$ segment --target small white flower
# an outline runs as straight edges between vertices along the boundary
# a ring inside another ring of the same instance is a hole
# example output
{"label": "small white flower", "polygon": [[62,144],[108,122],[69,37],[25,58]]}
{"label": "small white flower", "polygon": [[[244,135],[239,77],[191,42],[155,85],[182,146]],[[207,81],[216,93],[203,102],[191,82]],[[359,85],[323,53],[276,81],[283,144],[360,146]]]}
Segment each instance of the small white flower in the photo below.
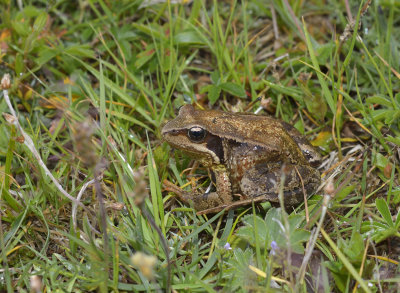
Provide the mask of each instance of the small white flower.
{"label": "small white flower", "polygon": [[229,243],[228,242],[224,245],[224,249],[227,250],[232,250],[232,249]]}

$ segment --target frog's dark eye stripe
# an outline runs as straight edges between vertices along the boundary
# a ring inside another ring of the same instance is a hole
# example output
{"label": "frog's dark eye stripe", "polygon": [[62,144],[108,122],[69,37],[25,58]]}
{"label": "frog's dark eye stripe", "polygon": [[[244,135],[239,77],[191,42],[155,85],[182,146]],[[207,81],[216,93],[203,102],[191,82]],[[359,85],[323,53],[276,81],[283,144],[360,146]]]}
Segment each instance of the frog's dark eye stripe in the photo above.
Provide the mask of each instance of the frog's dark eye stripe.
{"label": "frog's dark eye stripe", "polygon": [[202,142],[206,136],[207,132],[206,130],[198,126],[194,126],[188,130],[188,135],[189,139],[193,142],[198,143]]}

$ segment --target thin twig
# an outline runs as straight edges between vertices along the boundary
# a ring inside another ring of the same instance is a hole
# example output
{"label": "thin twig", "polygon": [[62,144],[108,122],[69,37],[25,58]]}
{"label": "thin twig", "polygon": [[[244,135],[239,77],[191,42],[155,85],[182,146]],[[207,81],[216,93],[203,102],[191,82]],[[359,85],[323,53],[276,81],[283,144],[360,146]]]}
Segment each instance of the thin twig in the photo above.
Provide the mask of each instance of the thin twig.
{"label": "thin twig", "polygon": [[[362,260],[360,270],[359,268],[359,273],[360,277],[362,277],[364,269],[367,256],[368,249],[370,241],[370,240],[369,236],[366,241],[366,246],[365,246]],[[353,293],[357,292],[358,286],[359,283],[357,281],[353,288]],[[365,200],[365,197],[364,198]]]}
{"label": "thin twig", "polygon": [[322,209],[320,218],[316,229],[312,232],[312,236],[309,242],[306,253],[304,257],[296,279],[297,286],[303,283],[306,269],[306,267],[311,257],[320,231],[325,218],[328,207],[330,200],[335,193],[334,187],[332,181],[330,181],[325,188],[325,193],[322,204]]}
{"label": "thin twig", "polygon": [[292,251],[290,243],[290,226],[289,222],[288,215],[285,209],[284,196],[284,186],[286,178],[287,173],[288,173],[287,167],[284,163],[281,168],[281,176],[278,196],[281,208],[281,212],[283,223],[283,231],[285,235],[287,243],[288,242],[286,255],[287,257],[286,262],[287,260],[287,268],[289,276],[290,283],[292,289],[293,283],[293,278],[291,262]]}
{"label": "thin twig", "polygon": [[4,89],[3,92],[5,100],[12,115],[4,113],[3,114],[8,122],[12,124],[20,131],[24,138],[24,142],[25,146],[29,149],[46,175],[49,176],[53,183],[61,193],[63,195],[77,205],[88,211],[88,210],[83,204],[73,197],[66,191],[63,188],[57,180],[48,169],[41,157],[39,153],[36,149],[32,139],[23,129],[18,120],[17,115],[12,105],[8,94],[8,90]]}
{"label": "thin twig", "polygon": [[[72,212],[71,212],[73,223],[74,230],[76,230],[77,226],[76,216],[77,210],[77,203],[75,202],[73,202],[72,207]],[[92,179],[84,184],[77,196],[77,201],[80,202],[80,200],[84,192],[87,188],[90,185],[94,183],[94,179]]]}
{"label": "thin twig", "polygon": [[301,27],[300,23],[288,1],[287,0],[283,0],[284,4],[286,7],[288,11],[291,16],[293,21],[299,32],[300,36],[305,43],[306,39],[303,31]]}
{"label": "thin twig", "polygon": [[297,167],[295,167],[295,170],[300,180],[302,187],[303,195],[304,199],[305,209],[306,223],[309,223],[309,213],[307,199],[307,192],[306,192],[303,179]]}
{"label": "thin twig", "polygon": [[353,22],[354,21],[351,11],[350,6],[348,0],[344,0],[346,9],[346,12],[348,16],[349,20],[349,22]]}
{"label": "thin twig", "polygon": [[277,19],[275,9],[272,3],[270,5],[271,17],[272,15],[273,30],[275,38],[275,40],[279,40],[280,36],[279,35],[279,31],[277,23]]}
{"label": "thin twig", "polygon": [[100,182],[99,178],[101,178],[101,162],[100,162],[95,166],[94,175],[95,175],[94,182],[96,194],[99,203],[100,221],[102,229],[103,234],[104,248],[103,246],[104,252],[104,259],[106,268],[105,271],[108,272],[109,260],[109,250],[108,252],[109,245],[109,241],[108,237],[107,228],[106,211],[104,203],[104,199]]}

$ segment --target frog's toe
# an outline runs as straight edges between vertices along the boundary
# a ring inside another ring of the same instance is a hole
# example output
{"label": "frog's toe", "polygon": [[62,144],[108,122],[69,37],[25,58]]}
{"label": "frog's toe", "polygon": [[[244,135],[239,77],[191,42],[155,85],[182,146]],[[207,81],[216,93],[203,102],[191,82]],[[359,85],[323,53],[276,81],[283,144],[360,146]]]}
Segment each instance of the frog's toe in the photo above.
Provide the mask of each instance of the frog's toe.
{"label": "frog's toe", "polygon": [[200,210],[209,209],[210,207],[214,207],[220,205],[221,203],[220,199],[217,193],[216,192],[212,192],[210,193],[205,193],[198,196],[194,199],[194,206],[196,210]]}

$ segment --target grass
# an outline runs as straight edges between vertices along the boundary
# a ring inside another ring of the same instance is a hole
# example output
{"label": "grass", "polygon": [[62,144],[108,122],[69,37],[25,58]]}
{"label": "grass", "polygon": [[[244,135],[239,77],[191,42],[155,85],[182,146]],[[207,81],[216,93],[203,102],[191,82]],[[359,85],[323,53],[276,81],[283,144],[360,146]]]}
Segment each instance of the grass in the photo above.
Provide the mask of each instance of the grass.
{"label": "grass", "polygon": [[[145,5],[150,1],[53,1],[2,1],[0,5],[0,75],[11,74],[11,88],[0,93],[0,111],[13,114],[6,102],[8,96],[19,120],[6,115],[0,117],[0,209],[0,292],[7,292],[128,292],[133,291],[216,292],[253,292],[322,290],[326,292],[395,291],[400,283],[398,242],[400,236],[399,189],[400,104],[399,3],[393,0],[372,2],[368,9],[365,1],[250,1],[183,1],[182,5],[167,2]],[[198,187],[205,172],[179,151],[174,152],[161,140],[160,127],[175,116],[179,106],[193,102],[198,108],[216,108],[228,111],[260,111],[291,123],[308,137],[323,155],[322,173],[324,186],[303,205],[285,212],[268,204],[254,205],[223,213],[198,216],[190,206],[183,205],[164,187],[174,184],[187,190]],[[65,193],[51,180],[52,175]]]}

